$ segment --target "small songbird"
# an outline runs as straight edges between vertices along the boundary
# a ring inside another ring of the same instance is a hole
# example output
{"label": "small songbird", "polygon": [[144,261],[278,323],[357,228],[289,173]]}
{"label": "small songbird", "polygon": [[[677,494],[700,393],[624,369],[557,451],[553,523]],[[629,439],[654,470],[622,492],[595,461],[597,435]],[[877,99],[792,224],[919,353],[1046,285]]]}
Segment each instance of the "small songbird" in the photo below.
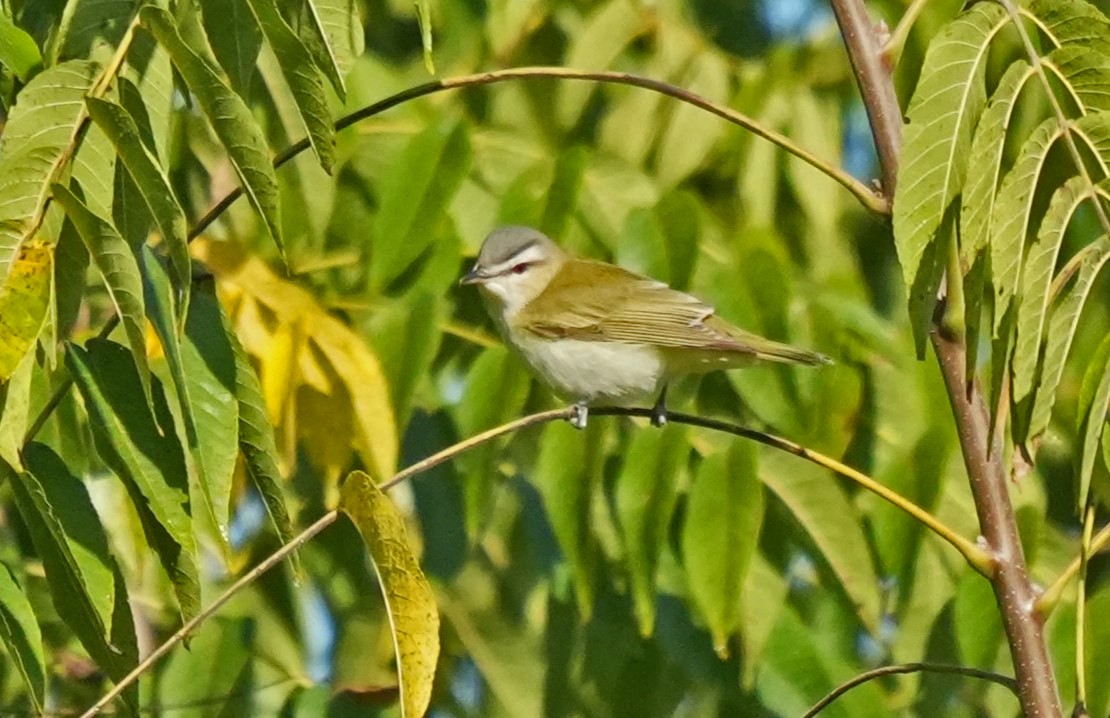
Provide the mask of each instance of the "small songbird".
{"label": "small songbird", "polygon": [[769,340],[744,331],[716,316],[714,309],[691,295],[670,288],[666,284],[607,263],[571,257],[545,235],[528,227],[512,226],[496,229],[485,239],[473,269],[460,280],[463,285],[478,285],[504,340],[518,351],[539,377],[558,394],[575,403],[574,426],[585,428],[589,405],[596,402],[626,404],[656,396],[651,423],[661,427],[666,421],[666,389],[668,382],[681,375],[739,367],[761,360],[814,365],[832,363],[825,355]]}

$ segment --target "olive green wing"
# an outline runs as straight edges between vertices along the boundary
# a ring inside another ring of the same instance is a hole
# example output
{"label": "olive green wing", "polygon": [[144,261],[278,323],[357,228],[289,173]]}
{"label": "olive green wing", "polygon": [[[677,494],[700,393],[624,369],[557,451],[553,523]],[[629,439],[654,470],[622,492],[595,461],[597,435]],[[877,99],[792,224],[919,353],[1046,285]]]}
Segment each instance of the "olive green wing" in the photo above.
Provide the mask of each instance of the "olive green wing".
{"label": "olive green wing", "polygon": [[522,311],[517,320],[521,328],[544,338],[570,338],[589,341],[611,341],[678,349],[691,349],[734,356],[792,362],[819,363],[826,360],[821,355],[774,342],[736,328],[715,315],[713,308],[690,295],[673,289],[662,283],[611,265],[573,260],[548,287]]}

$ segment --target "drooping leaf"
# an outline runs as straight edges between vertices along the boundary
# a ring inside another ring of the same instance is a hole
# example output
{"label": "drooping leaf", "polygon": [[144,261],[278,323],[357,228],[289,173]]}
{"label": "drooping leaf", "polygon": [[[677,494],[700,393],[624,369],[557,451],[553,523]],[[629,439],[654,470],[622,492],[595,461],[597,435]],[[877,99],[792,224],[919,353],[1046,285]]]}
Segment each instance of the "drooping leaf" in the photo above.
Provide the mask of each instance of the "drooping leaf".
{"label": "drooping leaf", "polygon": [[56,340],[63,341],[68,338],[78,319],[84,294],[89,263],[89,254],[85,245],[72,223],[65,223],[54,251],[53,271],[54,275],[54,312]]}
{"label": "drooping leaf", "polygon": [[146,6],[140,12],[141,21],[170,53],[174,64],[187,84],[226,150],[250,202],[263,217],[263,226],[282,252],[284,247],[281,231],[280,194],[266,141],[245,102],[226,83],[207,58],[211,55],[210,48],[198,46],[196,36],[179,33],[170,14],[161,8]]}
{"label": "drooping leaf", "polygon": [[352,471],[341,488],[339,509],[350,518],[361,534],[376,569],[389,617],[396,655],[401,696],[401,715],[407,718],[418,718],[424,715],[429,703],[439,652],[439,618],[434,595],[409,544],[403,519],[394,506],[365,473]]}
{"label": "drooping leaf", "polygon": [[1099,451],[1099,439],[1106,431],[1110,401],[1110,336],[1107,336],[1094,354],[1083,380],[1077,414],[1078,420],[1077,434],[1083,437],[1082,449],[1077,474],[1077,505],[1080,515],[1086,509],[1092,476]]}
{"label": "drooping leaf", "polygon": [[1014,403],[1020,403],[1032,392],[1039,359],[1045,319],[1050,301],[1050,288],[1065,232],[1075,212],[1083,202],[1091,198],[1093,191],[1083,177],[1073,177],[1054,193],[1049,207],[1042,220],[1036,241],[1030,248],[1024,266],[1017,308],[1016,341],[1012,361],[1012,393]]}
{"label": "drooping leaf", "polygon": [[317,65],[326,75],[341,99],[345,99],[345,87],[343,79],[351,70],[357,58],[363,53],[365,40],[363,26],[359,11],[359,4],[353,0],[306,0],[304,4],[303,19],[300,25],[299,34],[311,53]]}
{"label": "drooping leaf", "polygon": [[250,715],[252,711],[252,689],[256,686],[252,660],[257,649],[258,631],[255,621],[250,618],[228,618],[217,616],[204,624],[190,640],[188,650],[179,650],[174,653],[161,673],[158,683],[159,704],[166,706],[173,705],[178,718],[219,718],[223,716]]}
{"label": "drooping leaf", "polygon": [[27,688],[30,701],[34,710],[41,713],[44,709],[46,685],[45,660],[40,628],[30,603],[8,567],[0,563],[0,638]]}
{"label": "drooping leaf", "polygon": [[242,97],[248,100],[251,96],[251,85],[256,69],[256,64],[262,45],[262,32],[246,0],[200,0],[199,4],[203,18],[203,23],[213,54],[227,75],[231,87]]}
{"label": "drooping leaf", "polygon": [[538,486],[549,521],[571,574],[580,615],[586,620],[592,615],[597,579],[595,572],[598,552],[595,539],[591,532],[590,509],[595,481],[587,460],[587,443],[590,439],[566,423],[555,423],[544,428],[532,479]]}
{"label": "drooping leaf", "polygon": [[945,26],[929,45],[919,82],[907,112],[909,123],[906,128],[893,214],[895,243],[906,286],[912,286],[917,277],[921,257],[941,223],[950,204],[963,186],[972,140],[972,132],[986,100],[985,73],[991,40],[1007,22],[1005,10],[995,3],[978,3]]}
{"label": "drooping leaf", "polygon": [[682,537],[683,561],[686,566],[691,596],[707,623],[713,638],[715,650],[722,659],[728,658],[728,638],[739,628],[741,616],[741,591],[758,544],[764,509],[762,487],[756,468],[756,453],[751,443],[735,440],[728,451],[712,455],[703,460],[690,491]]}
{"label": "drooping leaf", "polygon": [[[672,188],[700,167],[725,126],[713,116],[692,105],[685,103],[676,103],[660,138],[656,169],[661,185]],[[714,102],[727,102],[729,90],[729,70],[723,58],[711,53],[696,54],[679,85]]]}
{"label": "drooping leaf", "polygon": [[[282,489],[282,477],[277,461],[278,455],[273,428],[268,419],[259,381],[247,355],[238,339],[230,329],[226,326],[227,335],[235,356],[236,398],[238,405],[238,436],[239,448],[244,458],[248,475],[262,499],[280,541],[285,545],[295,536]],[[293,553],[292,562],[295,575],[302,575],[299,553]]]}
{"label": "drooping leaf", "polygon": [[[116,681],[124,676],[137,663],[137,648],[132,617],[126,603],[126,588],[108,548],[107,538],[84,485],[51,449],[42,444],[30,443],[24,451],[25,472],[18,474],[5,465],[5,472],[36,549],[42,560],[56,610],[100,667]],[[136,695],[134,688],[126,694],[133,708]]]}
{"label": "drooping leaf", "polygon": [[89,412],[97,453],[123,482],[140,517],[148,543],[157,553],[174,586],[182,616],[186,620],[200,609],[199,582],[190,514],[188,482],[184,453],[176,435],[160,382],[155,378],[152,387],[155,413],[138,397],[138,378],[126,349],[110,341],[93,339],[86,350],[72,344],[67,345],[67,364]]}
{"label": "drooping leaf", "polygon": [[88,92],[98,69],[95,63],[84,61],[73,61],[54,66],[40,73],[19,93],[16,104],[11,110],[0,143],[0,218],[0,281],[5,281],[23,243],[32,237],[38,228],[37,224],[49,193],[49,184],[69,148],[84,107],[84,95]]}
{"label": "drooping leaf", "polygon": [[433,54],[433,31],[430,0],[415,0],[415,5],[417,13],[417,18],[420,26],[424,63],[426,69],[429,74],[435,75],[435,68]]}
{"label": "drooping leaf", "polygon": [[615,504],[625,548],[634,608],[642,637],[652,636],[655,621],[656,575],[660,552],[664,550],[667,527],[671,519],[677,496],[679,472],[683,470],[689,450],[686,427],[668,425],[662,431],[640,430],[633,438],[616,485]]}
{"label": "drooping leaf", "polygon": [[573,147],[561,154],[555,162],[553,178],[545,196],[545,203],[539,225],[540,230],[557,241],[563,237],[567,227],[574,214],[584,172],[590,160],[590,153],[583,147]]}
{"label": "drooping leaf", "polygon": [[290,88],[313,149],[325,171],[331,173],[335,160],[335,135],[334,126],[328,106],[323,77],[302,41],[282,17],[274,0],[247,0],[268,42],[276,54],[283,75]]}
{"label": "drooping leaf", "polygon": [[449,125],[435,124],[411,140],[397,162],[397,166],[406,168],[404,172],[391,172],[382,185],[380,202],[372,230],[373,254],[371,262],[371,277],[374,288],[383,288],[403,272],[426,251],[435,238],[435,228],[440,222],[451,197],[462,180],[470,163],[470,150],[468,136],[464,124],[454,123]]}
{"label": "drooping leaf", "polygon": [[989,244],[999,181],[1003,170],[1002,164],[1006,135],[1020,93],[1034,73],[1028,62],[1019,59],[1010,65],[996,87],[988,105],[975,129],[969,156],[976,158],[968,166],[966,182],[962,195],[960,221],[960,255],[966,271]]}
{"label": "drooping leaf", "polygon": [[1082,46],[1103,56],[1110,56],[1110,23],[1097,4],[1081,0],[1033,0],[1028,7],[1029,13],[1036,17],[1039,26],[1055,41],[1064,45]]}
{"label": "drooping leaf", "polygon": [[17,471],[23,471],[21,455],[28,425],[32,385],[32,374],[35,367],[34,353],[28,353],[19,364],[13,374],[0,387],[0,458]]}
{"label": "drooping leaf", "polygon": [[413,292],[413,296],[393,307],[387,307],[373,313],[363,333],[372,341],[386,378],[398,426],[406,427],[417,390],[431,375],[431,367],[443,337],[441,326],[444,311],[443,303],[438,296],[429,292]]}
{"label": "drooping leaf", "polygon": [[55,184],[52,189],[55,199],[65,210],[84,242],[94,263],[99,270],[122,322],[142,389],[148,404],[152,407],[151,377],[146,354],[145,333],[145,306],[142,287],[142,278],[137,260],[131,248],[109,221],[95,214],[64,185]]}
{"label": "drooping leaf", "polygon": [[1103,267],[1110,259],[1110,238],[1103,236],[1083,249],[1076,275],[1069,286],[1059,295],[1050,312],[1044,343],[1041,380],[1037,386],[1026,436],[1031,439],[1040,436],[1048,426],[1065,363],[1083,310],[1095,280]]}
{"label": "drooping leaf", "polygon": [[53,259],[54,245],[32,241],[23,243],[19,249],[6,280],[0,288],[0,381],[7,381],[16,370],[24,356],[32,351],[49,313],[53,289]]}
{"label": "drooping leaf", "polygon": [[879,619],[879,602],[878,579],[857,512],[841,488],[823,471],[798,459],[775,452],[761,454],[760,475],[764,482],[783,502],[820,551],[853,603],[858,615],[866,626],[877,626]]}

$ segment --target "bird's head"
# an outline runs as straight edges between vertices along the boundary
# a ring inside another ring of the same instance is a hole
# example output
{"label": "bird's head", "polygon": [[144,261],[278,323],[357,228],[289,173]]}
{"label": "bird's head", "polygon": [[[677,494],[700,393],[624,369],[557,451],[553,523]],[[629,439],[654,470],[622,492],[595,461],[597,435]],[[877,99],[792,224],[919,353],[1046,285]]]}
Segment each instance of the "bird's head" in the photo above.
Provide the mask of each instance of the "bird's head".
{"label": "bird's head", "polygon": [[527,304],[544,290],[566,261],[567,255],[549,238],[537,230],[520,226],[508,226],[493,231],[484,241],[474,267],[459,282],[465,285],[478,285],[488,297],[497,302],[508,315]]}

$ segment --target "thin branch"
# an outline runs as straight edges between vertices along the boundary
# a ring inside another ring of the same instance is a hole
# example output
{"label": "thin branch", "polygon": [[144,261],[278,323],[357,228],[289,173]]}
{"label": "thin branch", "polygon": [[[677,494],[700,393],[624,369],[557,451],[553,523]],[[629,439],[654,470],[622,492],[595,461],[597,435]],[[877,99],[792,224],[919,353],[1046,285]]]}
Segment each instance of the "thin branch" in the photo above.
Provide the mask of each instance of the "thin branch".
{"label": "thin branch", "polygon": [[891,36],[883,46],[882,55],[885,61],[893,67],[897,65],[899,61],[909,34],[924,8],[930,0],[914,0],[908,9],[904,12]]}
{"label": "thin branch", "polygon": [[283,560],[291,553],[332,524],[338,517],[338,512],[334,510],[326,514],[248,572],[226,589],[207,607],[187,622],[167,640],[160,645],[82,715],[81,718],[92,718],[119,695],[133,684],[148,670],[174,647],[188,637],[201,623],[212,615],[224,605],[240,590],[254,581]]}
{"label": "thin branch", "polygon": [[922,672],[955,675],[980,679],[1002,685],[1017,694],[1016,679],[989,671],[962,666],[926,663],[907,663],[880,667],[858,675],[837,687],[806,712],[801,718],[813,718],[825,708],[852,689],[869,681],[884,676]]}
{"label": "thin branch", "polygon": [[1076,703],[1081,706],[1086,704],[1088,695],[1086,677],[1086,621],[1088,568],[1092,536],[1095,519],[1095,504],[1089,501],[1085,511],[1083,530],[1080,545],[1080,566],[1077,584],[1076,636],[1075,657],[1076,679]]}
{"label": "thin branch", "polygon": [[[973,543],[961,537],[915,504],[863,474],[833,459],[781,437],[718,420],[675,412],[668,412],[668,421],[719,431],[755,441],[796,456],[831,470],[855,482],[909,513],[958,549],[977,570],[989,570],[990,558]],[[333,509],[228,587],[211,604],[185,624],[83,714],[80,718],[92,718],[221,607],[236,593],[282,561],[295,550],[336,521],[339,513]],[[535,413],[493,428],[452,445],[400,471],[378,486],[384,491],[476,447],[524,428],[554,421],[571,419],[575,414],[575,406]],[[590,409],[590,416],[626,416],[652,418],[653,410],[646,408],[616,407],[599,407]]]}
{"label": "thin branch", "polygon": [[[1082,561],[1082,555],[1076,557],[1060,575],[1041,595],[1036,602],[1035,609],[1037,613],[1043,620],[1049,616],[1058,604],[1063,593],[1069,583],[1080,572]],[[1110,523],[1101,529],[1091,540],[1088,555],[1092,556],[1104,550],[1110,543]]]}

